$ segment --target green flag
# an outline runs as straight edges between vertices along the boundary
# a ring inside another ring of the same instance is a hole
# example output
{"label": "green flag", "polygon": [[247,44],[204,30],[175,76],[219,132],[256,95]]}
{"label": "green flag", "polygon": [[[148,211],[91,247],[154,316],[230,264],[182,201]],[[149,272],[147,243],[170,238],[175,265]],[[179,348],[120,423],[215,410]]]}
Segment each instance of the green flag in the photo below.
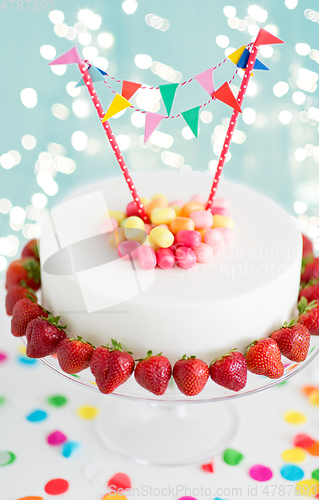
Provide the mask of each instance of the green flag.
{"label": "green flag", "polygon": [[198,137],[198,126],[199,114],[200,106],[198,106],[181,113],[184,119],[196,137]]}
{"label": "green flag", "polygon": [[170,113],[173,103],[178,84],[166,84],[164,85],[159,85],[159,87],[161,94],[168,116],[170,115]]}

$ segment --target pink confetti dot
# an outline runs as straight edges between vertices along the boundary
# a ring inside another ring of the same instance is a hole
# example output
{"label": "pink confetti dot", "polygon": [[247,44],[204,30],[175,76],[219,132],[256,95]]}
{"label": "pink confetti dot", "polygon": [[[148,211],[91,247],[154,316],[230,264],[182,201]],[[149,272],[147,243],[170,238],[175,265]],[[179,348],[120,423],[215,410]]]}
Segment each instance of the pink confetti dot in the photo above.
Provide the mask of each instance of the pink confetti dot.
{"label": "pink confetti dot", "polygon": [[60,431],[56,431],[52,433],[47,437],[47,441],[49,445],[54,446],[59,445],[67,441],[67,437],[61,432]]}
{"label": "pink confetti dot", "polygon": [[3,362],[7,360],[7,356],[4,352],[0,352],[0,363]]}
{"label": "pink confetti dot", "polygon": [[108,482],[108,487],[113,489],[111,490],[116,491],[117,491],[121,489],[126,490],[131,488],[131,481],[129,477],[126,474],[122,473],[116,473]]}
{"label": "pink confetti dot", "polygon": [[262,465],[257,464],[257,465],[252,466],[249,471],[249,474],[251,478],[255,480],[260,482],[269,481],[273,476],[271,469]]}

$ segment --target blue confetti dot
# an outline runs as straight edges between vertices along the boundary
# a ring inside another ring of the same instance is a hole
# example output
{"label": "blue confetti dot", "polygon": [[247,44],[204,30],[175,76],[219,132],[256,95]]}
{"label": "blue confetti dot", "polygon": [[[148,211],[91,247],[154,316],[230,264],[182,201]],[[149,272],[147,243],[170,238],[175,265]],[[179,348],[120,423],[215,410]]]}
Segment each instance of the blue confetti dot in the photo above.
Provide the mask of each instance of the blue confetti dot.
{"label": "blue confetti dot", "polygon": [[297,481],[301,480],[304,476],[304,472],[301,468],[291,464],[285,464],[281,469],[281,474],[284,479],[291,481]]}
{"label": "blue confetti dot", "polygon": [[80,445],[80,443],[73,441],[68,441],[64,443],[62,450],[62,455],[67,458],[68,458],[72,455],[73,455],[76,450]]}
{"label": "blue confetti dot", "polygon": [[33,365],[37,363],[39,361],[36,359],[34,359],[23,356],[19,356],[21,357],[18,357],[18,362],[25,365]]}
{"label": "blue confetti dot", "polygon": [[26,418],[28,421],[33,422],[39,422],[44,420],[47,418],[47,414],[45,411],[41,410],[35,410],[35,411],[29,414]]}

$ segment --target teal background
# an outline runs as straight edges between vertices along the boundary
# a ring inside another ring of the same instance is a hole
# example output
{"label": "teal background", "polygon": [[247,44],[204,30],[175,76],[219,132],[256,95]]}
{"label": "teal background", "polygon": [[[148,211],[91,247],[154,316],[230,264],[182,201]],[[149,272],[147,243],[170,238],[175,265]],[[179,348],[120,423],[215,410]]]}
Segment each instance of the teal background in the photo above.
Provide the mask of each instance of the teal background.
{"label": "teal background", "polygon": [[[61,76],[54,74],[45,59],[40,54],[40,47],[45,44],[55,46],[58,56],[76,45],[81,54],[83,47],[76,39],[72,41],[56,36],[47,11],[33,11],[31,2],[28,12],[17,10],[17,4],[7,1],[7,10],[0,8],[0,32],[2,63],[0,84],[1,106],[0,135],[0,155],[16,149],[21,155],[20,163],[7,171],[0,166],[0,198],[9,199],[13,206],[30,207],[32,194],[44,192],[37,183],[35,165],[39,154],[47,149],[49,143],[57,143],[65,147],[65,156],[76,161],[76,170],[70,175],[57,173],[55,177],[59,190],[55,196],[48,196],[47,208],[53,207],[66,197],[70,191],[119,172],[118,166],[95,112],[83,87],[79,98],[87,100],[91,107],[88,117],[80,118],[72,112],[72,98],[66,91],[67,82],[80,80],[77,66],[73,65]],[[276,25],[279,29],[278,36],[285,41],[284,45],[273,46],[274,54],[271,58],[257,57],[269,67],[271,71],[255,71],[255,80],[260,91],[254,96],[246,96],[243,107],[254,108],[258,116],[254,125],[246,125],[240,116],[237,128],[246,134],[245,143],[231,145],[232,158],[225,166],[224,174],[226,178],[244,183],[274,199],[294,216],[294,202],[298,200],[307,204],[308,210],[301,216],[303,225],[311,216],[314,227],[319,213],[319,164],[311,154],[302,161],[295,159],[295,151],[309,144],[318,147],[318,121],[311,119],[305,123],[300,120],[300,113],[319,107],[318,90],[311,92],[304,91],[306,98],[304,105],[296,105],[292,99],[292,93],[299,90],[296,75],[300,67],[318,73],[318,63],[309,57],[296,54],[295,45],[301,42],[309,44],[312,49],[318,49],[318,23],[305,18],[304,9],[319,10],[318,0],[299,1],[295,9],[288,9],[283,0],[256,0],[256,4],[268,12],[268,19],[258,26]],[[90,31],[93,37],[92,45],[99,49],[99,55],[107,58],[109,62],[108,72],[121,80],[126,79],[154,86],[167,83],[149,70],[139,69],[134,62],[135,54],[149,54],[152,59],[166,64],[181,72],[183,81],[223,60],[225,50],[216,45],[216,35],[228,35],[230,46],[236,48],[249,43],[253,38],[248,32],[230,28],[222,9],[229,4],[237,8],[237,18],[245,19],[250,2],[202,0],[198,2],[186,0],[139,0],[137,10],[130,16],[122,10],[122,0],[56,0],[55,7],[65,13],[64,21],[69,27],[78,22],[77,15],[80,9],[89,8],[103,19],[98,31]],[[213,120],[207,124],[200,122],[199,139],[185,140],[182,134],[185,123],[182,118],[163,121],[158,130],[174,137],[174,142],[169,150],[184,157],[184,163],[199,171],[207,170],[210,161],[218,158],[213,151],[211,139],[215,127],[231,116],[231,108],[215,101],[206,108],[213,113]],[[139,141],[144,129],[134,127],[130,119],[132,111],[128,109],[123,116],[111,122],[115,135],[124,134],[130,137],[131,145],[123,154],[131,171],[143,170],[172,169],[161,161],[162,148],[141,148]],[[194,82],[178,92],[173,107],[174,114],[204,102],[209,96]],[[0,239],[14,234],[20,241],[15,255],[6,255],[8,263],[17,256],[26,241],[22,229],[15,231],[10,226],[10,214],[0,214]],[[72,147],[71,136],[77,130],[84,131],[97,148],[93,155],[89,148],[78,152]],[[232,76],[235,66],[229,60],[213,75],[216,88]],[[38,104],[29,110],[21,102],[20,95],[21,89],[33,87],[38,93]],[[170,28],[164,32],[150,27],[144,19],[150,12],[169,20]],[[97,44],[97,34],[106,31],[114,35],[115,41],[111,49],[104,49]],[[96,86],[104,108],[109,106],[114,94],[102,83]],[[67,106],[70,111],[67,120],[60,120],[53,115],[51,109],[56,102]],[[289,91],[280,99],[273,94],[273,87],[279,81],[289,82]],[[37,140],[36,148],[28,151],[21,146],[21,137],[31,133]],[[280,123],[278,116],[283,109],[292,112],[292,121],[286,125]],[[234,83],[239,87],[241,79],[237,77]],[[114,84],[114,89],[120,92],[121,86]],[[25,224],[35,224],[26,217]]]}

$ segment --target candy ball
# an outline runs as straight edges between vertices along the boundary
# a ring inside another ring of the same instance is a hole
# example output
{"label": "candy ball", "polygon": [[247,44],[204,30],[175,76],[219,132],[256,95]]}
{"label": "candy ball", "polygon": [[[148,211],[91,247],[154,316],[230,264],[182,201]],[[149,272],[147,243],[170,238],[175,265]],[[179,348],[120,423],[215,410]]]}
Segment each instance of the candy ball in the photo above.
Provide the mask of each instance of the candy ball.
{"label": "candy ball", "polygon": [[217,230],[221,233],[224,238],[225,242],[226,245],[230,243],[233,237],[233,230],[226,227],[219,227],[215,229]]}
{"label": "candy ball", "polygon": [[118,228],[112,233],[111,234],[108,239],[108,244],[114,248],[117,248],[119,244],[126,240],[125,234],[124,232],[124,228]]}
{"label": "candy ball", "polygon": [[201,234],[194,230],[190,231],[191,230],[182,230],[178,232],[176,236],[176,240],[177,244],[182,244],[183,246],[192,247],[197,247],[201,242]]}
{"label": "candy ball", "polygon": [[110,218],[106,218],[101,222],[99,230],[100,234],[108,233],[112,231],[113,231],[119,227],[118,221],[114,218],[112,217],[108,217]]}
{"label": "candy ball", "polygon": [[177,264],[184,269],[189,269],[193,267],[195,265],[196,261],[196,256],[194,252],[191,248],[185,247],[181,247],[176,250],[175,256]]}
{"label": "candy ball", "polygon": [[156,260],[156,255],[154,249],[150,246],[144,245],[139,247],[136,251],[138,259],[140,264],[143,269],[148,270],[152,269],[156,266],[157,258]]}
{"label": "candy ball", "polygon": [[181,214],[182,217],[189,217],[191,213],[197,210],[205,210],[205,206],[201,203],[197,201],[193,201],[187,203],[182,207]]}
{"label": "candy ball", "polygon": [[174,200],[168,205],[171,207],[175,206],[179,206],[181,209],[185,203],[185,201],[184,200],[176,199],[178,200]]}
{"label": "candy ball", "polygon": [[202,242],[203,242],[204,235],[207,230],[207,228],[203,229],[197,229],[197,233],[198,231],[201,236]]}
{"label": "candy ball", "polygon": [[157,225],[164,224],[170,224],[172,221],[176,216],[176,214],[173,208],[163,208],[157,207],[152,210],[151,217],[151,221],[152,223]]}
{"label": "candy ball", "polygon": [[152,226],[149,224],[145,223],[144,226],[144,230],[147,234],[148,235],[149,235],[151,230],[152,230]]}
{"label": "candy ball", "polygon": [[167,229],[164,227],[158,226],[154,228],[153,228],[149,236],[151,241],[160,247],[164,248],[168,248],[169,247],[173,244],[174,240],[174,235]]}
{"label": "candy ball", "polygon": [[139,216],[138,208],[137,207],[135,203],[136,202],[130,202],[127,206],[126,211],[127,217],[135,216]]}
{"label": "candy ball", "polygon": [[221,227],[226,227],[230,229],[233,229],[234,226],[234,222],[232,218],[220,215],[215,215],[213,218],[213,224],[212,228]]}
{"label": "candy ball", "polygon": [[195,225],[193,220],[187,217],[177,217],[171,222],[170,226],[170,230],[175,236],[179,231],[184,230],[193,230],[195,229]]}
{"label": "candy ball", "polygon": [[117,249],[120,257],[126,260],[128,260],[131,258],[136,260],[137,256],[136,250],[141,246],[139,242],[132,240],[131,241],[127,240],[129,241],[124,241],[118,245]]}
{"label": "candy ball", "polygon": [[205,232],[204,237],[204,242],[212,248],[214,253],[217,253],[222,250],[225,246],[225,241],[221,233],[221,232],[216,229],[210,229]]}
{"label": "candy ball", "polygon": [[144,224],[143,220],[136,216],[132,216],[132,217],[127,218],[125,223],[124,230],[127,240],[131,240],[140,241],[145,237]]}
{"label": "candy ball", "polygon": [[163,269],[167,269],[172,268],[175,264],[175,256],[173,251],[169,248],[161,248],[156,252],[157,264],[158,266]]}
{"label": "candy ball", "polygon": [[195,211],[190,214],[190,218],[194,221],[195,227],[195,229],[200,229],[211,228],[213,224],[213,216],[211,212],[207,210],[198,210],[196,211]]}
{"label": "candy ball", "polygon": [[150,201],[150,199],[144,197],[140,197],[141,202],[145,207]]}
{"label": "candy ball", "polygon": [[124,220],[126,218],[126,214],[125,213],[121,211],[117,211],[109,210],[110,211],[106,211],[103,215],[103,219],[108,217],[112,217],[116,219],[118,221],[119,225],[123,219]]}
{"label": "candy ball", "polygon": [[216,207],[212,206],[211,209],[211,213],[214,215],[220,215],[227,216],[227,218],[230,214],[229,210],[227,208],[221,207]]}
{"label": "candy ball", "polygon": [[179,217],[181,212],[181,207],[179,205],[171,204],[170,203],[170,208],[174,209],[176,216],[177,217]]}
{"label": "candy ball", "polygon": [[145,211],[149,219],[151,218],[152,210],[153,212],[154,208],[167,208],[168,206],[168,202],[162,198],[155,198],[149,203],[145,206]]}
{"label": "candy ball", "polygon": [[205,206],[205,205],[207,201],[208,200],[205,200],[203,196],[199,194],[193,196],[192,197],[190,200],[192,203],[192,201],[196,201],[200,203]]}
{"label": "candy ball", "polygon": [[157,193],[159,194],[155,194],[154,197],[153,195],[151,199],[152,201],[157,199],[161,199],[167,202],[168,204],[168,201],[165,195],[161,193]]}
{"label": "candy ball", "polygon": [[214,198],[212,206],[215,207],[223,207],[229,210],[229,201],[227,199],[223,198]]}
{"label": "candy ball", "polygon": [[196,261],[200,263],[205,263],[209,261],[212,258],[213,254],[213,249],[209,245],[204,243],[199,243],[201,244],[197,247],[193,247],[192,249],[195,254],[196,258]]}

